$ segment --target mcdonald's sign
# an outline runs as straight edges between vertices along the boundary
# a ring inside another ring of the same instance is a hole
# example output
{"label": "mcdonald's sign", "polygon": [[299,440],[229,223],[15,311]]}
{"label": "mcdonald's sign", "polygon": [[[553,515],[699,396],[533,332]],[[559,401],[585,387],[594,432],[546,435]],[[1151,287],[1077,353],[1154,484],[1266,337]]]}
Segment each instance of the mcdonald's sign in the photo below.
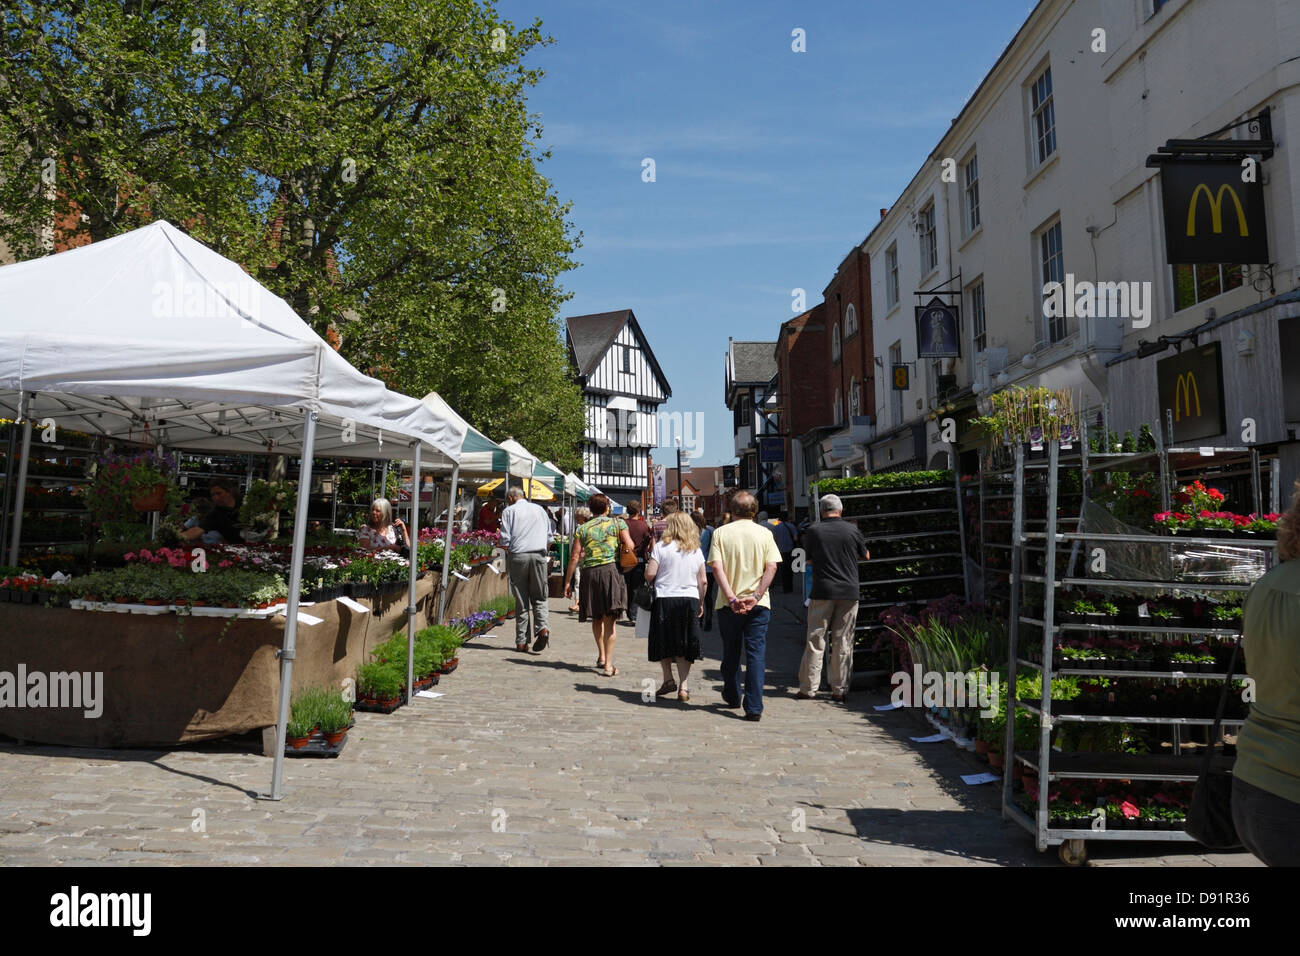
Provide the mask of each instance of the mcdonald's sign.
{"label": "mcdonald's sign", "polygon": [[[1213,263],[1257,264],[1269,262],[1265,208],[1262,181],[1243,182],[1243,168],[1238,161],[1214,162],[1191,162],[1162,164],[1161,175],[1167,261],[1174,264]],[[1263,177],[1256,171],[1257,180]]]}
{"label": "mcdonald's sign", "polygon": [[1222,366],[1220,347],[1218,342],[1195,348],[1184,348],[1183,352],[1157,362],[1157,384],[1161,424],[1166,421],[1166,412],[1172,415],[1174,444],[1180,444],[1221,435],[1225,430]]}

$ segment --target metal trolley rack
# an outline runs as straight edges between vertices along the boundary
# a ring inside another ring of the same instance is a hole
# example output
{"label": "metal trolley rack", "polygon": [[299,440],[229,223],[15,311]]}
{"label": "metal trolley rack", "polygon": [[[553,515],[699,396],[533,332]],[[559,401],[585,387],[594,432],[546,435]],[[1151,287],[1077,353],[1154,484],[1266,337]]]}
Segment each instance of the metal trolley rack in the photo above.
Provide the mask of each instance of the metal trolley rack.
{"label": "metal trolley rack", "polygon": [[[1164,716],[1101,716],[1057,713],[1053,711],[1052,677],[1070,675],[1113,678],[1224,681],[1225,673],[1142,670],[1053,668],[1053,646],[1058,633],[1069,631],[1097,631],[1135,635],[1153,641],[1175,634],[1241,639],[1237,629],[1207,627],[1054,623],[1057,589],[1076,586],[1098,591],[1191,591],[1226,594],[1247,592],[1252,582],[1221,583],[1189,580],[1125,580],[1058,573],[1058,547],[1067,544],[1073,548],[1129,544],[1159,547],[1184,556],[1192,548],[1264,549],[1268,562],[1276,542],[1266,539],[1247,540],[1204,537],[1089,533],[1081,522],[1078,531],[1058,532],[1059,444],[1048,442],[1047,505],[1044,531],[1025,530],[1024,508],[1026,464],[1023,446],[1016,447],[1009,633],[1009,674],[1026,667],[1042,671],[1042,699],[1017,702],[1015,680],[1009,682],[1005,752],[1038,775],[1037,813],[1031,817],[1014,804],[1012,774],[1004,776],[1002,794],[1003,815],[1034,834],[1039,851],[1058,845],[1063,862],[1080,865],[1086,858],[1086,840],[1129,840],[1191,842],[1192,838],[1181,830],[1129,829],[1115,830],[1051,826],[1048,805],[1050,782],[1067,778],[1188,781],[1197,779],[1201,760],[1181,752],[1183,728],[1213,725],[1213,719]],[[1051,739],[1058,721],[1164,725],[1172,728],[1172,754],[1066,753],[1052,749]],[[1135,455],[1102,455],[1089,462],[1085,443],[1082,450],[1083,487],[1086,502],[1087,473],[1153,458],[1158,459],[1163,489],[1168,493],[1169,455],[1188,451],[1202,457],[1249,452],[1254,474],[1255,501],[1259,502],[1258,452],[1253,449],[1161,449]],[[1041,719],[1038,748],[1016,752],[1014,748],[1017,704]],[[1021,627],[1027,625],[1041,630],[1042,660],[1031,660],[1021,653]],[[1043,586],[1041,618],[1022,614],[1024,584]],[[1033,546],[1046,551],[1042,575],[1025,573],[1026,555]],[[1240,726],[1242,719],[1227,719],[1224,725]],[[1218,758],[1222,765],[1230,766],[1231,758]]]}

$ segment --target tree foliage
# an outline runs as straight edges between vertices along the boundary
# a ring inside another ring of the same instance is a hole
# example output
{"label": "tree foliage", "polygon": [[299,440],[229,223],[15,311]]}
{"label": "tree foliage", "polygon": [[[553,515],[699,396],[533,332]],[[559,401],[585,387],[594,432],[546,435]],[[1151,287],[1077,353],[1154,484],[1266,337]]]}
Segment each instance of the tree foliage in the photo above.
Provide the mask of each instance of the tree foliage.
{"label": "tree foliage", "polygon": [[569,373],[556,314],[567,296],[558,284],[580,239],[540,168],[537,119],[527,112],[525,94],[541,75],[522,64],[529,50],[549,42],[538,22],[520,29],[479,0],[384,0],[370,4],[308,0],[52,0],[21,2],[0,9],[0,235],[20,259],[42,254],[77,234],[100,240],[164,217],[244,266],[289,303],[354,364],[410,395],[437,389],[464,416],[491,436],[513,435],[540,456],[573,468],[583,427],[581,392]]}

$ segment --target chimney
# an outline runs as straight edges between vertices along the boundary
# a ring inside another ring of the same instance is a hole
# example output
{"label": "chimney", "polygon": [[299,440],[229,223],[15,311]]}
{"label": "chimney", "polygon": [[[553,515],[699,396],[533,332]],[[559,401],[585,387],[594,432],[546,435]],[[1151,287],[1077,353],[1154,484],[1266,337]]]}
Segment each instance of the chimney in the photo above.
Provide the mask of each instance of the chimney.
{"label": "chimney", "polygon": [[888,207],[884,208],[880,208],[880,217],[882,221],[885,218],[888,212]]}

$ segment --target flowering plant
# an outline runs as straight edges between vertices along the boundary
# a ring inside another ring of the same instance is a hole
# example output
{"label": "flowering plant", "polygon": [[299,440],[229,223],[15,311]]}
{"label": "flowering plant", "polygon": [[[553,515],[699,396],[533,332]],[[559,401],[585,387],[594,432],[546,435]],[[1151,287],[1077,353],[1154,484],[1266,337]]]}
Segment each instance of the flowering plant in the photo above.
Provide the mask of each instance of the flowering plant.
{"label": "flowering plant", "polygon": [[180,507],[182,497],[179,489],[172,480],[176,472],[176,459],[165,453],[150,450],[121,456],[110,452],[99,458],[95,477],[85,493],[86,505],[93,519],[107,540],[121,540],[140,532],[141,514],[134,508],[136,499],[150,494],[160,487],[164,489],[163,513],[169,513]]}
{"label": "flowering plant", "polygon": [[280,512],[286,508],[296,499],[296,485],[288,481],[270,482],[258,479],[252,482],[244,496],[239,513],[240,521],[247,527],[254,530],[267,530],[273,526]]}

